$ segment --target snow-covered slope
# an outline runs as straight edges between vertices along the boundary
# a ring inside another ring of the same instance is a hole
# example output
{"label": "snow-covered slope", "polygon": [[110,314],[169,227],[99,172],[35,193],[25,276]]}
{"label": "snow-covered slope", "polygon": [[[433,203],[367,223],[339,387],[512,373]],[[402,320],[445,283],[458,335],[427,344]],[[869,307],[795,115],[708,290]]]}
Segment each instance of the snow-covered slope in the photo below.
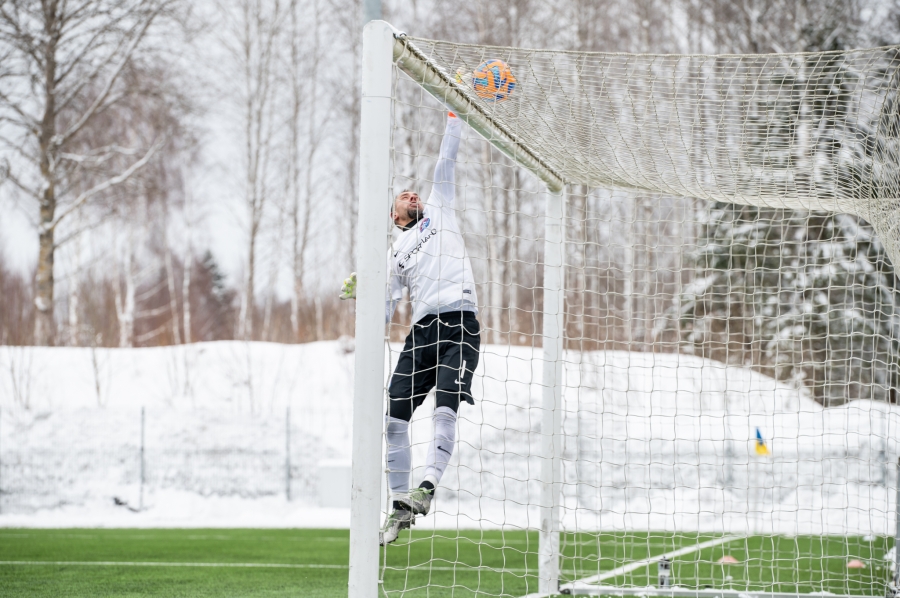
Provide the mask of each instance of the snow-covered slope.
{"label": "snow-covered slope", "polygon": [[[225,342],[153,349],[0,348],[0,525],[346,526],[350,520],[346,509],[321,509],[316,502],[320,463],[350,460],[353,355],[344,342],[297,345]],[[800,392],[752,371],[688,356],[615,352],[566,353],[564,401],[564,523],[568,528],[645,529],[854,533],[890,533],[893,527],[896,444],[900,410],[866,402],[825,410]],[[487,346],[475,376],[476,405],[461,407],[459,446],[439,493],[437,514],[422,523],[446,527],[538,527],[541,399],[540,348]],[[414,463],[421,467],[430,434],[430,401],[425,402],[413,424]],[[141,408],[145,415],[143,512],[135,513],[113,500],[139,506]],[[291,502],[285,500],[286,444],[290,432]],[[757,427],[773,455],[760,458],[754,448]]]}

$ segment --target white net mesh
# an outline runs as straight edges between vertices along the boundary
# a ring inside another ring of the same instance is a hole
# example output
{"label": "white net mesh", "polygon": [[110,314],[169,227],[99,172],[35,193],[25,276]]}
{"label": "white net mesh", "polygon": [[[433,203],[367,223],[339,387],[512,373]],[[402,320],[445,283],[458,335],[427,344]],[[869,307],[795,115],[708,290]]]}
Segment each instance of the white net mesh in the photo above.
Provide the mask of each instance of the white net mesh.
{"label": "white net mesh", "polygon": [[473,46],[411,38],[413,47],[444,73],[470,72],[487,59],[498,58],[509,64],[519,84],[507,102],[485,103],[464,83],[458,86],[524,147],[533,149],[562,180],[594,187],[632,189],[774,208],[830,210],[861,215],[886,233],[895,229],[893,215],[899,195],[898,121],[898,48],[803,54],[720,56],[604,54]]}
{"label": "white net mesh", "polygon": [[[441,71],[452,92],[462,92],[498,129],[503,152],[465,125],[455,176],[455,212],[474,271],[482,330],[481,358],[472,384],[476,404],[459,409],[457,446],[430,513],[382,551],[382,592],[390,596],[524,596],[538,591],[542,490],[543,349],[544,239],[546,189],[532,173],[510,160],[509,139],[519,144],[518,161],[543,178],[566,181],[564,326],[560,584],[568,593],[653,594],[665,582],[658,562],[670,559],[669,584],[696,592],[774,592],[882,596],[889,580],[897,479],[898,293],[889,255],[893,255],[892,205],[897,196],[896,48],[829,54],[727,57],[588,54],[478,47],[414,39],[415,51]],[[392,151],[394,192],[409,188],[428,198],[446,111],[422,86],[396,70]],[[491,57],[507,61],[519,83],[510,101],[488,104],[453,79]],[[433,432],[433,392],[412,418],[412,483],[419,484]],[[396,365],[412,314],[402,302],[389,330],[391,367]],[[864,217],[887,237],[884,246]]]}

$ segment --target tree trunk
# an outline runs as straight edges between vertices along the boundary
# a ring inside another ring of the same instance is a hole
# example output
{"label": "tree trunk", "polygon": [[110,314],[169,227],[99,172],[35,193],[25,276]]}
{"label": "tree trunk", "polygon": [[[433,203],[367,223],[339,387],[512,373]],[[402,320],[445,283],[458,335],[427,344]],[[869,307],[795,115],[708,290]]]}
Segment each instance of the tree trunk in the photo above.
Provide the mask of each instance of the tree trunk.
{"label": "tree trunk", "polygon": [[520,191],[519,171],[516,167],[513,171],[513,182],[510,201],[511,211],[510,224],[511,228],[508,243],[508,250],[507,269],[509,273],[508,322],[510,333],[509,344],[518,344],[518,293],[521,283],[520,279],[519,254],[519,205],[515,198]]}
{"label": "tree trunk", "polygon": [[290,305],[290,319],[294,342],[300,341],[299,330],[299,299],[302,289],[299,278],[295,274],[293,292],[291,296]]}
{"label": "tree trunk", "polygon": [[191,324],[190,291],[191,277],[194,262],[192,242],[192,232],[194,224],[191,211],[192,203],[191,201],[192,197],[186,177],[183,177],[185,188],[185,204],[184,208],[186,223],[186,232],[187,236],[183,264],[182,293],[182,317],[184,333],[184,341],[186,345],[192,343]]}
{"label": "tree trunk", "polygon": [[[39,235],[39,250],[36,279],[35,311],[35,327],[34,336],[35,344],[42,346],[50,346],[54,344],[54,333],[55,329],[53,312],[54,300],[54,229],[45,229]],[[41,219],[43,225],[52,221],[55,202],[51,192],[45,192],[41,207]]]}
{"label": "tree trunk", "polygon": [[54,344],[55,331],[54,320],[54,283],[55,231],[53,224],[57,204],[54,165],[56,126],[56,57],[57,25],[54,11],[47,11],[45,30],[49,41],[44,57],[44,109],[40,126],[39,143],[40,172],[42,188],[40,206],[39,251],[36,277],[35,304],[36,309],[34,339],[36,345],[47,346]]}
{"label": "tree trunk", "polygon": [[177,345],[181,343],[181,337],[179,329],[179,322],[174,272],[172,262],[171,249],[167,239],[165,239],[164,260],[164,265],[166,272],[169,300],[170,316],[172,321],[173,343]]}
{"label": "tree trunk", "polygon": [[247,272],[243,297],[241,308],[240,336],[241,340],[252,340],[253,330],[253,319],[255,308],[255,299],[254,295],[255,279],[255,260],[257,233],[255,223],[250,234],[248,257]]}
{"label": "tree trunk", "polygon": [[315,340],[318,341],[324,340],[325,335],[324,330],[324,318],[321,297],[317,295],[315,299]]}
{"label": "tree trunk", "polygon": [[133,255],[132,248],[133,240],[130,234],[124,246],[123,270],[125,289],[123,298],[120,281],[116,280],[115,289],[115,298],[119,327],[119,348],[133,347],[133,340],[135,305],[135,286],[133,266]]}
{"label": "tree trunk", "polygon": [[[346,81],[353,82],[344,93],[347,101],[344,107],[345,121],[348,133],[348,163],[347,167],[349,198],[358,198],[358,182],[359,134],[361,106],[361,87],[354,82],[359,80],[361,65],[361,55],[362,29],[358,26],[356,2],[348,4],[354,14],[346,31],[350,42],[349,50],[352,57],[352,67]],[[356,270],[356,231],[358,206],[356,200],[347,202],[349,210],[349,226],[346,234],[349,266],[351,270]],[[354,325],[353,310],[348,311],[350,318],[348,324],[352,330]]]}
{"label": "tree trunk", "polygon": [[623,244],[625,253],[624,258],[624,268],[623,311],[624,341],[629,351],[632,347],[634,306],[633,292],[635,284],[635,277],[634,273],[635,261],[634,236],[635,217],[635,198],[631,196],[629,204],[629,212],[627,221],[623,223],[624,233],[626,237]]}
{"label": "tree trunk", "polygon": [[283,221],[279,218],[277,238],[275,244],[275,255],[271,258],[268,279],[264,311],[262,336],[261,340],[272,342],[272,333],[271,329],[272,317],[276,295],[276,287],[280,265],[281,253],[280,249],[283,244],[283,229],[284,225]]}
{"label": "tree trunk", "polygon": [[189,244],[184,263],[182,286],[182,314],[185,344],[189,344],[192,342],[191,329],[190,289],[191,277],[191,272],[193,264],[193,256]]}
{"label": "tree trunk", "polygon": [[[300,28],[297,12],[298,5],[296,0],[291,3],[291,108],[290,185],[292,196],[293,255],[292,262],[294,285],[291,301],[291,322],[295,341],[300,339],[299,307],[304,293],[303,281],[305,269],[305,254],[309,239],[310,202],[313,191],[313,169],[320,136],[317,129],[321,124],[317,114],[317,87],[319,58],[319,1],[312,2],[313,15],[310,27],[313,35],[311,55],[301,56],[299,41],[303,33]],[[299,121],[302,105],[304,80],[311,86],[308,91],[306,133],[307,156],[304,162],[306,167],[303,200],[301,205],[299,156],[301,138]]]}
{"label": "tree trunk", "polygon": [[79,329],[80,327],[78,313],[78,306],[79,302],[77,278],[73,275],[69,283],[68,296],[68,346],[78,346],[80,336]]}
{"label": "tree trunk", "polygon": [[485,142],[482,146],[482,158],[485,187],[485,210],[488,257],[487,255],[488,273],[486,305],[487,319],[487,342],[493,344],[499,343],[501,313],[500,308],[501,299],[500,286],[499,255],[497,243],[494,208],[494,184],[491,166],[491,149]]}

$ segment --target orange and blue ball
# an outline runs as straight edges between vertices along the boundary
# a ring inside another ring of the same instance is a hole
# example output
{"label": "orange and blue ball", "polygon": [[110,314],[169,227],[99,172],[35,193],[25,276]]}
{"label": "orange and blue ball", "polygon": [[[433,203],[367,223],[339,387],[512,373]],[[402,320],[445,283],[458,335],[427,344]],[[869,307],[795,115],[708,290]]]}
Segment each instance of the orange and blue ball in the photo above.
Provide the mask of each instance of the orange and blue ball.
{"label": "orange and blue ball", "polygon": [[507,100],[515,89],[517,82],[509,67],[504,61],[497,59],[492,59],[484,62],[475,69],[472,83],[474,90],[479,97],[489,102],[497,102]]}

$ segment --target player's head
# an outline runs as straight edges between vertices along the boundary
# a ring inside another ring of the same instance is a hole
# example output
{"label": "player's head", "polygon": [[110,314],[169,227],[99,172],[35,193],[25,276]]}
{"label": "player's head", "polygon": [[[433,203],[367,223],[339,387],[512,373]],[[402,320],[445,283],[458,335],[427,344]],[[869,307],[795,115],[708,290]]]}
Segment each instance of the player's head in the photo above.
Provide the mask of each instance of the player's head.
{"label": "player's head", "polygon": [[424,207],[417,193],[407,189],[400,192],[395,198],[391,215],[393,222],[398,226],[404,227],[410,222],[418,219],[422,213]]}

